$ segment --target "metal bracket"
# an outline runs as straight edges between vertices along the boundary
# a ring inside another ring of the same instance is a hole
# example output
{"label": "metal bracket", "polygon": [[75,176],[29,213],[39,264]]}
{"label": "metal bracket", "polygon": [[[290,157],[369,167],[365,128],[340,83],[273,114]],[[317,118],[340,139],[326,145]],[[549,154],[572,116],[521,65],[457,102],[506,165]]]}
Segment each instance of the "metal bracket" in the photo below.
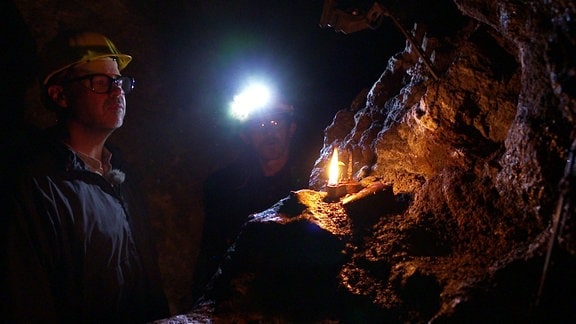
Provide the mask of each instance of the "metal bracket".
{"label": "metal bracket", "polygon": [[320,21],[320,28],[332,27],[336,32],[340,32],[347,34],[366,29],[376,29],[381,25],[384,16],[389,17],[415,50],[434,79],[438,80],[439,77],[433,68],[430,61],[425,55],[420,45],[416,42],[414,38],[400,23],[391,13],[391,12],[378,2],[374,2],[366,14],[362,14],[359,10],[354,10],[347,12],[336,7],[335,0],[325,0]]}

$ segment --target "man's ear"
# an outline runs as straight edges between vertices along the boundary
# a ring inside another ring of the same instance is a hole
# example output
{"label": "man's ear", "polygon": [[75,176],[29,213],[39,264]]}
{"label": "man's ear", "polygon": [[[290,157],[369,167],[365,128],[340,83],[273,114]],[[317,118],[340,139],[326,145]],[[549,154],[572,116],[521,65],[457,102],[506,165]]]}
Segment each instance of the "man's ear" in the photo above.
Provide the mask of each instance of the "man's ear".
{"label": "man's ear", "polygon": [[48,95],[54,103],[63,108],[67,107],[68,105],[66,96],[64,91],[64,87],[60,85],[50,85],[47,90]]}

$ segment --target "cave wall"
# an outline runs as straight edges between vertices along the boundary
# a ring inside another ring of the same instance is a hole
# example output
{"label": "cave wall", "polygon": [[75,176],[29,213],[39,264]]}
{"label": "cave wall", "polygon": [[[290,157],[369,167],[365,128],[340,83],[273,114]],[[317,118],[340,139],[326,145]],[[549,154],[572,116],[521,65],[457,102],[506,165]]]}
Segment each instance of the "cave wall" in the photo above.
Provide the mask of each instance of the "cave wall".
{"label": "cave wall", "polygon": [[[443,191],[459,188],[461,197],[477,197],[480,182],[495,198],[479,206],[494,216],[509,218],[511,223],[529,223],[529,232],[538,233],[548,226],[559,194],[558,184],[563,175],[569,149],[574,137],[574,97],[571,89],[573,85],[574,26],[570,19],[574,13],[574,3],[561,1],[545,3],[535,1],[523,3],[505,2],[455,1],[456,11],[441,23],[450,25],[448,33],[438,33],[424,24],[415,24],[411,33],[422,44],[440,78],[434,79],[408,42],[405,50],[391,58],[387,68],[369,91],[363,104],[338,112],[325,132],[324,146],[311,176],[311,186],[320,190],[326,181],[325,166],[334,145],[353,156],[353,171],[375,175],[394,185],[395,191],[417,193],[432,182],[445,181]],[[467,181],[477,185],[449,181],[455,175],[469,175]],[[447,200],[446,194],[438,193],[432,198],[428,192],[422,199],[439,199],[439,204]],[[455,207],[459,201],[447,201],[450,208]],[[452,211],[457,214],[467,210]]]}
{"label": "cave wall", "polygon": [[[321,190],[325,183],[324,165],[335,144],[354,159],[353,172],[372,175],[392,184],[395,191],[414,194],[414,201],[404,216],[423,228],[423,236],[407,238],[407,245],[417,254],[431,255],[444,253],[447,245],[463,253],[488,254],[506,259],[507,255],[518,252],[511,260],[522,259],[533,242],[540,257],[544,252],[546,233],[559,196],[558,184],[562,178],[570,145],[574,139],[575,109],[575,4],[571,1],[470,1],[457,0],[417,6],[421,10],[411,10],[417,1],[394,4],[394,9],[407,12],[400,19],[422,45],[440,79],[434,79],[410,45],[390,59],[386,69],[370,89],[360,93],[349,109],[339,111],[325,131],[324,145],[311,175],[311,188]],[[213,153],[198,129],[190,128],[170,93],[170,83],[148,82],[138,85],[138,96],[129,98],[127,123],[113,138],[126,152],[127,157],[137,166],[150,201],[163,278],[173,314],[186,311],[193,301],[187,300],[202,219],[199,199],[201,179],[215,166]],[[121,49],[128,49],[135,58],[125,72],[141,80],[151,80],[179,68],[170,59],[174,54],[163,51],[172,40],[166,36],[168,30],[179,36],[172,25],[159,22],[158,12],[187,15],[191,9],[187,1],[163,2],[110,1],[79,4],[74,1],[36,1],[16,0],[11,2],[16,12],[8,18],[24,37],[19,44],[28,53],[31,43],[41,46],[61,29],[78,27],[95,29],[111,36]],[[41,127],[53,123],[53,116],[46,115],[37,102],[38,84],[26,88],[26,117]],[[566,230],[563,234],[565,250],[574,254],[574,233]],[[395,231],[391,223],[379,223],[380,231]],[[370,241],[376,246],[387,236],[375,236]],[[432,14],[447,9],[450,17]],[[424,249],[426,245],[438,246],[431,252]],[[187,44],[192,41],[192,36],[181,41]],[[144,107],[133,112],[131,107]]]}
{"label": "cave wall", "polygon": [[[562,288],[572,287],[573,257],[574,174],[576,169],[571,165],[575,147],[574,63],[575,43],[573,18],[576,13],[574,3],[563,1],[488,2],[484,1],[454,1],[455,10],[442,23],[450,26],[438,32],[424,18],[412,26],[411,33],[422,46],[438,77],[434,77],[408,42],[405,50],[393,56],[380,78],[347,109],[340,110],[325,131],[324,145],[311,176],[311,187],[322,191],[326,183],[326,167],[334,147],[345,153],[342,161],[353,161],[353,173],[359,178],[373,176],[393,186],[394,192],[414,196],[409,208],[399,216],[382,216],[367,232],[362,244],[355,247],[350,260],[339,273],[344,286],[371,301],[399,321],[491,321],[560,320],[571,320],[569,308],[575,296]],[[556,258],[556,273],[543,275],[544,261],[550,250]],[[563,231],[554,233],[554,226],[560,217],[564,217]],[[547,307],[534,308],[545,297]],[[435,4],[429,4],[428,10],[435,11]]]}

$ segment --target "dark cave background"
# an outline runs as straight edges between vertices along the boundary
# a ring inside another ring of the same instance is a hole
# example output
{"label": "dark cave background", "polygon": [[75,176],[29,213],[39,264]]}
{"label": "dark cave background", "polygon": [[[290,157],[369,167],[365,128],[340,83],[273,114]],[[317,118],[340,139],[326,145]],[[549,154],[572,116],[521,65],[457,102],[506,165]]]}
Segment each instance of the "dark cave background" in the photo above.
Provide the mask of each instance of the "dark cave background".
{"label": "dark cave background", "polygon": [[137,91],[129,97],[126,124],[113,137],[138,168],[151,207],[164,284],[173,314],[187,313],[193,306],[189,294],[202,223],[201,184],[208,174],[236,156],[234,126],[225,116],[226,105],[240,84],[251,73],[267,74],[299,112],[301,124],[298,147],[305,163],[312,165],[311,189],[322,190],[326,158],[335,144],[354,156],[354,171],[368,166],[376,178],[392,184],[396,193],[409,193],[414,199],[408,208],[390,217],[379,215],[362,230],[362,239],[340,271],[340,278],[356,281],[346,285],[364,304],[368,299],[394,321],[483,321],[477,317],[493,309],[487,320],[527,320],[537,287],[557,205],[564,197],[565,218],[554,256],[556,266],[549,290],[565,287],[546,302],[555,319],[569,320],[566,310],[574,303],[573,280],[568,280],[574,269],[574,170],[564,170],[574,138],[576,84],[574,19],[576,12],[574,1],[409,1],[383,1],[424,46],[440,78],[434,81],[399,31],[387,19],[379,29],[344,35],[318,27],[323,1],[268,2],[264,1],[107,1],[92,3],[69,1],[2,1],[3,60],[5,70],[2,139],[9,142],[29,122],[42,128],[54,121],[40,106],[34,73],[38,59],[35,50],[63,28],[88,28],[104,33],[135,59],[124,72],[137,78]]}

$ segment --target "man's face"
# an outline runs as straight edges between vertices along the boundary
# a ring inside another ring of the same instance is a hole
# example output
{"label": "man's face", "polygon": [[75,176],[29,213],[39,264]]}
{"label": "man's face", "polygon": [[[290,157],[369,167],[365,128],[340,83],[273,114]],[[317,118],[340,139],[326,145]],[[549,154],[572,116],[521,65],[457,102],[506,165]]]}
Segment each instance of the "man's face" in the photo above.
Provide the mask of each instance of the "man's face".
{"label": "man's face", "polygon": [[295,123],[288,117],[281,115],[265,118],[260,118],[256,120],[250,121],[242,133],[242,137],[246,143],[250,145],[259,156],[261,160],[267,161],[280,159],[287,156],[289,151],[290,140],[295,131]]}
{"label": "man's face", "polygon": [[[89,89],[90,85],[90,79],[85,79],[70,83],[70,84],[65,92],[67,103],[66,109],[70,109],[71,116],[70,122],[78,124],[85,128],[97,131],[110,132],[122,126],[126,110],[126,104],[125,95],[120,87],[113,85],[109,93],[97,93]],[[120,75],[116,61],[110,58],[95,60],[75,67],[71,78],[77,78],[94,74],[104,74],[112,77],[116,77]]]}

